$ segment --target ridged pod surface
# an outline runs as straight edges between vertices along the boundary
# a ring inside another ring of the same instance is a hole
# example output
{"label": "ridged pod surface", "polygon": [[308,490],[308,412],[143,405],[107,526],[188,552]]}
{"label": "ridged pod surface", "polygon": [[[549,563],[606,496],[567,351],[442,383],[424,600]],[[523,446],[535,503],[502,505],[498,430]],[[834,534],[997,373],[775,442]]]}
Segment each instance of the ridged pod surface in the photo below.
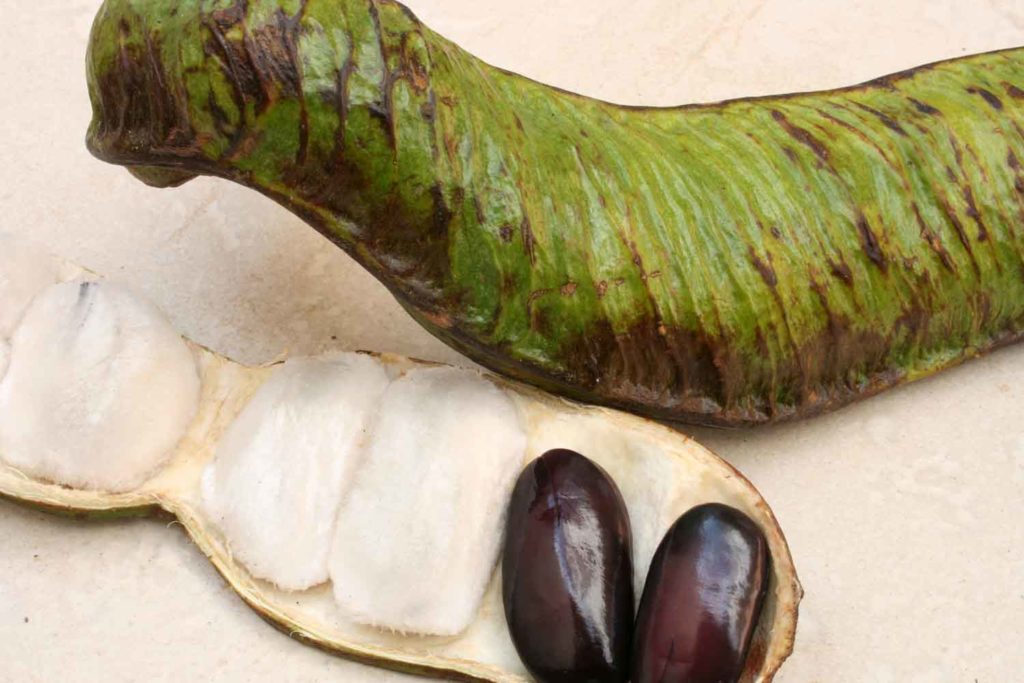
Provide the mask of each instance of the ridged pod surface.
{"label": "ridged pod surface", "polygon": [[813,414],[938,370],[1021,336],[1024,315],[1024,48],[935,64],[843,90],[663,109],[623,107],[567,93],[486,65],[419,23],[406,8],[390,0],[107,0],[94,26],[87,66],[94,111],[88,146],[101,159],[126,165],[150,185],[173,186],[201,173],[220,176],[257,189],[298,214],[367,267],[427,329],[489,368],[573,397],[668,419],[722,425],[744,425]]}

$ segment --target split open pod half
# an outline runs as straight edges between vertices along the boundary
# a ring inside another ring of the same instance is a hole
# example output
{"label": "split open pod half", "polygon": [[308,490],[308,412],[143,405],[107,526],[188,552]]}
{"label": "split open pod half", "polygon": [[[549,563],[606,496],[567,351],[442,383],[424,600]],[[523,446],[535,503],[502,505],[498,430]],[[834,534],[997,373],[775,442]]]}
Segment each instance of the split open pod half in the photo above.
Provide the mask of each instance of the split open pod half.
{"label": "split open pod half", "polygon": [[154,307],[126,289],[5,239],[0,260],[0,348],[0,494],[5,497],[56,512],[97,517],[165,512],[175,517],[241,598],[265,619],[293,637],[336,654],[395,670],[466,680],[529,681],[506,626],[498,561],[509,501],[518,475],[530,462],[551,449],[572,449],[596,462],[618,486],[628,511],[633,535],[634,593],[639,596],[660,540],[682,513],[705,503],[723,503],[746,514],[765,536],[770,560],[768,588],[741,681],[770,681],[792,650],[801,590],[785,538],[765,500],[739,472],[692,440],[654,422],[608,409],[582,406],[494,376],[383,354],[347,353],[296,359],[265,367],[245,367],[179,337]]}

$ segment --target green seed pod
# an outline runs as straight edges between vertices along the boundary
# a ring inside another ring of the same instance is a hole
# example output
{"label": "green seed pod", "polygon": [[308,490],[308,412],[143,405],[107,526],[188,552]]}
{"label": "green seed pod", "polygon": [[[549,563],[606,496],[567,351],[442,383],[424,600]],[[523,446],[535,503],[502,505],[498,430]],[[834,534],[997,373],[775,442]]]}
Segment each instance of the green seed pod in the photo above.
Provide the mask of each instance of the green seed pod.
{"label": "green seed pod", "polygon": [[926,375],[1020,337],[1024,320],[1024,48],[981,55],[928,66],[843,90],[667,109],[627,108],[567,93],[488,66],[419,23],[403,6],[390,0],[106,0],[94,27],[87,67],[95,115],[89,134],[89,149],[104,160],[129,166],[138,177],[157,186],[174,186],[199,173],[220,176],[259,190],[299,215],[367,267],[428,330],[485,366],[553,391],[666,419],[722,425],[752,424],[813,414]]}

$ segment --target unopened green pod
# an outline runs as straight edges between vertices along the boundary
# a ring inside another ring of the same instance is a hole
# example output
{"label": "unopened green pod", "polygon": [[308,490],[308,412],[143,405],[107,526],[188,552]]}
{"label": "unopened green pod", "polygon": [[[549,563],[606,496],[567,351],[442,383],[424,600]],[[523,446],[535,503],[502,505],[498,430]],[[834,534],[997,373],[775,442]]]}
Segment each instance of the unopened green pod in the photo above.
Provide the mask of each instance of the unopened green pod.
{"label": "unopened green pod", "polygon": [[87,64],[95,116],[87,139],[92,152],[156,186],[175,186],[200,173],[226,178],[261,191],[299,215],[368,268],[429,331],[491,369],[566,395],[665,419],[722,425],[753,424],[814,414],[931,373],[1020,337],[1024,321],[1024,48],[943,62],[842,90],[665,109],[622,107],[561,91],[487,65],[422,25],[407,9],[392,0],[106,1],[95,23]]}

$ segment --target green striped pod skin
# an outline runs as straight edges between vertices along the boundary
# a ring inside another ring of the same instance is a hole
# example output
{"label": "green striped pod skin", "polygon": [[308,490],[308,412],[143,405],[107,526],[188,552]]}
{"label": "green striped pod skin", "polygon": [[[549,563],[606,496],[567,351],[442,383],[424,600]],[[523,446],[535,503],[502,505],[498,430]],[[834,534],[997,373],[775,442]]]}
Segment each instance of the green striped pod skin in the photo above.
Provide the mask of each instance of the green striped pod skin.
{"label": "green striped pod skin", "polygon": [[387,0],[106,0],[94,25],[87,65],[94,117],[87,140],[92,152],[156,186],[172,186],[204,173],[253,187],[296,213],[367,267],[428,330],[487,367],[555,392],[668,420],[734,427],[810,415],[931,373],[1021,336],[1024,319],[1024,48],[929,65],[848,89],[675,108],[628,108],[558,90],[487,65],[421,24],[404,6]]}

